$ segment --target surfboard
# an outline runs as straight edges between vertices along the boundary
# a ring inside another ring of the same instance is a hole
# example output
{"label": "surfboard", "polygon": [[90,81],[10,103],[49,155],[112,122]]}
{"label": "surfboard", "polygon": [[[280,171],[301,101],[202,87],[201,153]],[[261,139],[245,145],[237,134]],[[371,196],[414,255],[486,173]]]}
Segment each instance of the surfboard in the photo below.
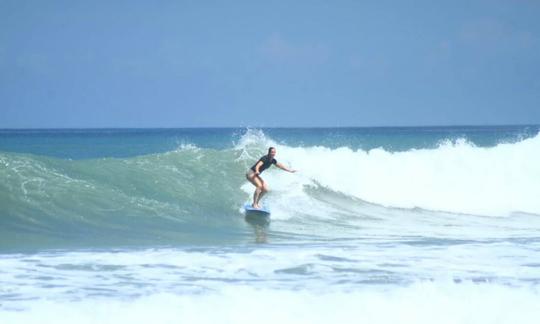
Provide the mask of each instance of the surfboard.
{"label": "surfboard", "polygon": [[244,209],[247,215],[248,214],[264,216],[269,216],[270,214],[270,210],[265,206],[261,206],[263,207],[259,209],[251,207],[251,203],[247,203],[244,205]]}

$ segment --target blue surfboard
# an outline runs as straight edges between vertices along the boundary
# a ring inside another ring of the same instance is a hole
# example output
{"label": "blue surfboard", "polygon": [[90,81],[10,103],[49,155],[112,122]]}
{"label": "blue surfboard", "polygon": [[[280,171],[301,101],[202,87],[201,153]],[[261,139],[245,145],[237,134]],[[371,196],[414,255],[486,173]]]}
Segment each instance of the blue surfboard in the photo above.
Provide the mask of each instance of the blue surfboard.
{"label": "blue surfboard", "polygon": [[255,208],[252,207],[251,203],[247,203],[244,205],[244,209],[247,215],[248,214],[264,216],[268,216],[270,215],[270,211],[267,207],[263,206],[260,208],[259,209]]}

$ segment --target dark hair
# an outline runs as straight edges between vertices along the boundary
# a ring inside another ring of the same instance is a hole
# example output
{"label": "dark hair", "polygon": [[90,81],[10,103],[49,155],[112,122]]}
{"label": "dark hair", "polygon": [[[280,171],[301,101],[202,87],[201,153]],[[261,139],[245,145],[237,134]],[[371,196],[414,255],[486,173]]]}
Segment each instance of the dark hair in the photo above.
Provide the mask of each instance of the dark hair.
{"label": "dark hair", "polygon": [[272,147],[269,147],[268,152],[269,155],[271,151],[271,150],[276,148]]}

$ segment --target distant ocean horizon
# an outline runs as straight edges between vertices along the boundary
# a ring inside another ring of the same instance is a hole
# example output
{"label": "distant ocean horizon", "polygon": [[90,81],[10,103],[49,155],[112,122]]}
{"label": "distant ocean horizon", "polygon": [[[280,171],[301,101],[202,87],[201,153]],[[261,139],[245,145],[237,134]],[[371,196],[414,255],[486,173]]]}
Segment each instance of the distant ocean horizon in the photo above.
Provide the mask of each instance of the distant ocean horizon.
{"label": "distant ocean horizon", "polygon": [[[0,323],[114,323],[181,322],[272,323],[298,317],[297,323],[323,323],[354,320],[372,323],[535,323],[540,313],[540,125],[513,125],[465,126],[333,127],[106,128],[0,129]],[[245,171],[273,146],[277,149],[276,160],[299,171],[293,174],[272,167],[261,174],[271,189],[264,202],[272,211],[269,221],[246,218],[241,207],[250,200],[254,188],[245,178]]]}
{"label": "distant ocean horizon", "polygon": [[397,125],[314,125],[310,126],[302,125],[268,126],[260,125],[252,125],[206,126],[64,126],[42,126],[20,127],[0,127],[0,130],[14,131],[21,130],[33,130],[37,131],[58,130],[168,130],[191,129],[348,129],[356,129],[399,128],[466,128],[470,127],[474,128],[479,127],[487,128],[510,127],[533,127],[540,126],[540,124],[530,123],[490,124],[473,124],[421,124],[415,125],[411,124]]}

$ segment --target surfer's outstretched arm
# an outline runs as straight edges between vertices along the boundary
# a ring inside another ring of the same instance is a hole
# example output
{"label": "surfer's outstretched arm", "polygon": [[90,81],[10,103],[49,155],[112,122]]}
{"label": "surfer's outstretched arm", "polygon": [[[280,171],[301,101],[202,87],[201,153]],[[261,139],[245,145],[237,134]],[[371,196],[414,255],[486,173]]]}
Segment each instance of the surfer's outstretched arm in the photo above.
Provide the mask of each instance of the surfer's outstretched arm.
{"label": "surfer's outstretched arm", "polygon": [[279,168],[288,172],[294,173],[298,171],[296,170],[287,168],[286,166],[279,162],[278,163],[277,161],[276,166]]}

